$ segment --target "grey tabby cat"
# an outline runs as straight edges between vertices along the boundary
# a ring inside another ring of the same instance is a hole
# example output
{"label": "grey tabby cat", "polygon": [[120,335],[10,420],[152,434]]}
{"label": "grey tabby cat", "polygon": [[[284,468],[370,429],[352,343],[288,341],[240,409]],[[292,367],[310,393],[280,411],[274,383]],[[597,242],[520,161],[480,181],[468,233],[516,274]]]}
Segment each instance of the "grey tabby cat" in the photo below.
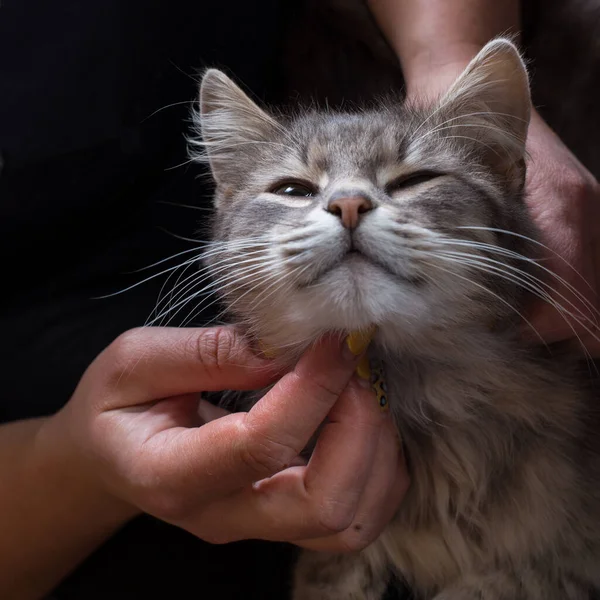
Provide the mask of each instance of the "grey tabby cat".
{"label": "grey tabby cat", "polygon": [[[214,237],[222,250],[207,259],[222,285],[221,294],[233,317],[255,339],[276,350],[281,363],[291,364],[318,337],[331,330],[342,332],[378,326],[369,356],[384,363],[391,410],[405,447],[412,482],[408,494],[384,534],[364,552],[342,555],[302,553],[295,575],[294,600],[381,600],[391,571],[398,573],[426,600],[585,600],[600,580],[600,422],[592,397],[576,385],[575,363],[567,353],[552,354],[529,348],[520,339],[521,307],[528,292],[547,299],[551,281],[538,255],[535,233],[524,204],[525,141],[530,111],[529,76],[513,43],[500,38],[487,44],[441,100],[429,106],[408,106],[392,99],[371,109],[342,113],[315,110],[288,116],[266,113],[222,72],[210,69],[203,78],[197,126],[204,140],[195,140],[198,160],[208,157],[216,183]],[[577,315],[579,310],[565,298],[562,309]]]}

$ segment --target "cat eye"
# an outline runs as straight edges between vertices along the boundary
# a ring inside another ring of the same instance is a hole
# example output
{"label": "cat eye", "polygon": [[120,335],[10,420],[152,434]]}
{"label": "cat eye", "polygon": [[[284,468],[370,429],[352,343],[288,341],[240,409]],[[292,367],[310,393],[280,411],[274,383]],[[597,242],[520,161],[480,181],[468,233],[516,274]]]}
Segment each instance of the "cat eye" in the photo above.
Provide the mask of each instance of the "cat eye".
{"label": "cat eye", "polygon": [[403,189],[407,189],[421,184],[441,176],[443,174],[433,171],[420,171],[399,177],[386,185],[386,192],[390,194]]}
{"label": "cat eye", "polygon": [[297,197],[312,197],[316,195],[316,189],[311,185],[307,183],[292,181],[279,183],[271,189],[271,193],[279,195],[283,195]]}

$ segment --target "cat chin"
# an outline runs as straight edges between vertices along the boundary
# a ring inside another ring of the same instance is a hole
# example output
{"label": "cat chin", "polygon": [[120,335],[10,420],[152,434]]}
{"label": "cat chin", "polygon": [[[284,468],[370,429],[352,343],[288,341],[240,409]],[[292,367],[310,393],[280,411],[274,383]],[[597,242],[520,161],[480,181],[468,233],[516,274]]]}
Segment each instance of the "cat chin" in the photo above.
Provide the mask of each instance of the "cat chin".
{"label": "cat chin", "polygon": [[410,283],[391,276],[383,270],[373,266],[360,269],[343,264],[320,279],[316,284],[297,290],[282,302],[280,306],[285,306],[286,319],[300,327],[304,324],[310,323],[312,329],[350,331],[374,325],[382,326],[386,323],[393,322],[397,323],[400,315],[403,321],[418,322],[428,313],[422,290]]}
{"label": "cat chin", "polygon": [[447,337],[449,329],[457,333],[466,323],[473,323],[472,303],[468,303],[469,311],[461,310],[466,294],[456,280],[438,281],[444,290],[442,295],[438,286],[429,285],[426,281],[414,283],[367,260],[352,256],[321,275],[310,284],[292,288],[282,288],[279,293],[270,297],[259,308],[254,305],[244,317],[247,322],[253,323],[260,337],[268,341],[275,347],[295,347],[316,339],[326,332],[350,332],[374,325],[380,329],[379,337],[386,348],[405,351],[422,346],[425,340],[438,337],[441,325]]}

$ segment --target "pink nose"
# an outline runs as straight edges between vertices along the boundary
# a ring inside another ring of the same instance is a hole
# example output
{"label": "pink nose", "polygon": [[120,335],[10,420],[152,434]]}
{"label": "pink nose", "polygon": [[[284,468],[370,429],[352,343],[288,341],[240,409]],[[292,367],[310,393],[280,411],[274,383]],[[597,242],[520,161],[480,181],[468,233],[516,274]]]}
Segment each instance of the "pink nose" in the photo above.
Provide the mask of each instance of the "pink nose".
{"label": "pink nose", "polygon": [[327,211],[340,217],[344,227],[348,229],[355,229],[358,225],[360,219],[360,215],[373,209],[373,204],[369,199],[363,196],[344,196],[335,199],[328,204]]}

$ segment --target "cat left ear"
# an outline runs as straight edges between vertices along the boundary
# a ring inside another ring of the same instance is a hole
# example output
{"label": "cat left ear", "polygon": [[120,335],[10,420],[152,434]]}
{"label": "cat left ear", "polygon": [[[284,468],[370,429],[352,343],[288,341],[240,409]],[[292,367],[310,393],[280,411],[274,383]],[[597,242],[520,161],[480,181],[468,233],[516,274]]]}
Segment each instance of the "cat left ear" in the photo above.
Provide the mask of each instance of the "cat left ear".
{"label": "cat left ear", "polygon": [[460,134],[480,142],[480,149],[487,149],[487,160],[492,167],[508,175],[513,175],[515,164],[522,165],[525,154],[525,145],[531,110],[531,101],[528,74],[524,63],[515,45],[507,39],[499,38],[488,43],[470,63],[442,98],[439,107],[440,112],[449,111],[452,115],[448,124],[462,130]]}
{"label": "cat left ear", "polygon": [[238,86],[224,73],[217,69],[208,69],[202,79],[199,98],[200,110],[196,117],[197,127],[202,137],[201,141],[192,141],[192,145],[203,149],[194,158],[201,160],[207,155],[213,175],[217,183],[227,182],[235,171],[237,153],[247,151],[252,143],[267,141],[274,131],[280,127],[276,121],[264,111]]}

